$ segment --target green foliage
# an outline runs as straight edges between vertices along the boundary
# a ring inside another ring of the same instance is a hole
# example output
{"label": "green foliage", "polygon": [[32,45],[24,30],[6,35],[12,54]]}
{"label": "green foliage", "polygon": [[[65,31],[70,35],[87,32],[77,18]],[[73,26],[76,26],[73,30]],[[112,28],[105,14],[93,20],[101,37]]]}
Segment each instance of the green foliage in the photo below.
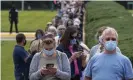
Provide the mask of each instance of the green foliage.
{"label": "green foliage", "polygon": [[123,54],[129,57],[133,64],[133,34],[132,36],[133,32],[133,18],[130,13],[126,10],[125,9],[124,7],[120,5],[115,2],[109,1],[92,1],[94,2],[89,2],[86,7],[86,24],[85,28],[86,32],[86,43],[90,48],[96,44],[95,40],[94,39],[96,32],[99,27],[106,26],[114,27],[118,32],[119,36],[119,45],[118,45],[120,48]]}

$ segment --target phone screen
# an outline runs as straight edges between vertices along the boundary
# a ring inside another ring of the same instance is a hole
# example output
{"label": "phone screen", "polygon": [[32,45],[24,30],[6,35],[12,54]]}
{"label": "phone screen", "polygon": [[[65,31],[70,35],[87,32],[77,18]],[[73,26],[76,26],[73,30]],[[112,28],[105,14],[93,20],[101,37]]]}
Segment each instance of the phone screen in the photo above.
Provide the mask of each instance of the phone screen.
{"label": "phone screen", "polygon": [[51,68],[55,67],[54,66],[54,64],[46,64],[46,69]]}

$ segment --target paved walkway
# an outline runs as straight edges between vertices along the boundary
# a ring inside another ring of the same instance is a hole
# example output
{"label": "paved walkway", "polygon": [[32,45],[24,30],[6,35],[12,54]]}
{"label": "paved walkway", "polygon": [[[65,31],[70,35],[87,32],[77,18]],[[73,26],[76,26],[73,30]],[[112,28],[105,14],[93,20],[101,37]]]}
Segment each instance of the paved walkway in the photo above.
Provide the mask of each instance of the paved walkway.
{"label": "paved walkway", "polygon": [[[1,35],[1,40],[15,40],[16,38],[17,33],[8,34],[10,33],[8,32],[2,32],[0,33]],[[25,35],[27,40],[33,40],[35,37],[35,32],[19,32],[22,33]]]}

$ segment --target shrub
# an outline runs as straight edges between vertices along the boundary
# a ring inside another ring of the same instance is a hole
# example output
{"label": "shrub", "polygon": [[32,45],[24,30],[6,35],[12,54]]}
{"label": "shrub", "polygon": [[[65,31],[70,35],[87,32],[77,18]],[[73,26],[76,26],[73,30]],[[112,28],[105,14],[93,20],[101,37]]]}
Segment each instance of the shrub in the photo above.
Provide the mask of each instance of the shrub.
{"label": "shrub", "polygon": [[132,62],[133,65],[133,16],[132,18],[131,13],[128,12],[124,7],[117,3],[112,1],[91,1],[93,2],[88,2],[88,4],[86,6],[86,24],[85,28],[86,36],[86,43],[90,48],[96,44],[95,40],[94,39],[97,29],[102,26],[108,26],[113,27],[118,31],[119,37],[119,43],[118,45],[121,50],[122,53],[128,57],[129,57]]}

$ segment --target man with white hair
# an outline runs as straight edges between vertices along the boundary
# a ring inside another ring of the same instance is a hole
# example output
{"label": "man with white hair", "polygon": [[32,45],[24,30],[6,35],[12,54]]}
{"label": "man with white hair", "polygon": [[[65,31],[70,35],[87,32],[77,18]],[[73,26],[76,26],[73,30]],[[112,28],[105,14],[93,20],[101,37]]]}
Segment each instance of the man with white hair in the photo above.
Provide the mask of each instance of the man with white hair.
{"label": "man with white hair", "polygon": [[61,25],[57,27],[57,31],[59,38],[61,38],[65,32],[66,28],[64,25]]}
{"label": "man with white hair", "polygon": [[55,26],[51,26],[48,28],[48,32],[50,32],[55,36],[57,36],[57,30]]}
{"label": "man with white hair", "polygon": [[123,54],[119,54],[116,50],[116,49],[118,42],[118,36],[117,31],[113,28],[108,28],[104,30],[102,34],[102,38],[104,47],[104,51],[101,53],[97,54],[93,57],[90,60],[85,70],[85,80],[133,80],[133,70],[132,65],[128,57],[124,56]]}

